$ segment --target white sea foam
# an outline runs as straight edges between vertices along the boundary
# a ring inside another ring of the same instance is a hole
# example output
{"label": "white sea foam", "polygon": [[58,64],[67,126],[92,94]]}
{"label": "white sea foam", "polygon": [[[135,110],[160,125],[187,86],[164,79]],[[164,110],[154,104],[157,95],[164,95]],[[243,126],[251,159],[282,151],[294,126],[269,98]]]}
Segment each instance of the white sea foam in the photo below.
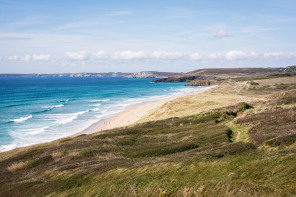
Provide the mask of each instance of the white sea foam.
{"label": "white sea foam", "polygon": [[88,109],[87,111],[83,111],[75,113],[63,114],[56,114],[57,120],[54,122],[57,124],[65,124],[73,121],[73,120],[78,118],[78,116],[88,112]]}
{"label": "white sea foam", "polygon": [[111,100],[109,99],[103,99],[99,100],[91,100],[88,102],[106,102]]}
{"label": "white sea foam", "polygon": [[93,105],[88,105],[91,106],[100,106],[102,104],[91,104]]}
{"label": "white sea foam", "polygon": [[11,120],[12,122],[19,123],[23,122],[33,117],[31,116],[33,115],[28,115],[30,116],[23,117],[16,119]]}
{"label": "white sea foam", "polygon": [[95,108],[93,109],[89,110],[91,111],[99,111],[101,109],[99,108]]}
{"label": "white sea foam", "polygon": [[11,143],[13,144],[4,145],[0,147],[0,152],[2,152],[10,150],[17,148],[17,144],[15,143]]}
{"label": "white sea foam", "polygon": [[48,106],[42,107],[45,108],[59,108],[65,106],[62,104],[58,105]]}
{"label": "white sea foam", "polygon": [[68,99],[59,101],[60,102],[68,102],[70,100]]}
{"label": "white sea foam", "polygon": [[25,132],[29,135],[34,135],[39,134],[45,132],[45,130],[49,128],[48,126],[46,127],[39,128],[33,129],[29,129],[25,130],[29,132]]}

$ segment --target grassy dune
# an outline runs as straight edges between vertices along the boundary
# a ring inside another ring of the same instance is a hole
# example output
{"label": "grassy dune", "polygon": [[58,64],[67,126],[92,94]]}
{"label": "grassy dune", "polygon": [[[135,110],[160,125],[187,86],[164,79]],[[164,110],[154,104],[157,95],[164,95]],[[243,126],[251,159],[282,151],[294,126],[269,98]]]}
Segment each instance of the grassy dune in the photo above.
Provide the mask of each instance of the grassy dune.
{"label": "grassy dune", "polygon": [[[230,81],[199,95],[191,95],[172,101],[153,112],[141,123],[131,127],[109,130],[101,134],[83,135],[72,138],[67,138],[48,143],[11,151],[0,154],[0,196],[296,196],[296,129],[295,109],[296,103],[296,90],[292,88],[288,89],[279,89],[271,83],[268,87],[262,82],[256,79],[256,85],[250,81]],[[165,115],[158,112],[165,109],[170,109]],[[259,87],[265,87],[264,93]],[[238,142],[236,141],[239,132]]]}

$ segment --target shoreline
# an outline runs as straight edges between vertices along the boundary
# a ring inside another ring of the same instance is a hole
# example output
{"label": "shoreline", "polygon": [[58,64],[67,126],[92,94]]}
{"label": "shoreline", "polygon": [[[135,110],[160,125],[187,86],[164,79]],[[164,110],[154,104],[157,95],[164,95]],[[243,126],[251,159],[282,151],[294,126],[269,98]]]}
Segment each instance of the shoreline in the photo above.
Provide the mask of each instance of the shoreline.
{"label": "shoreline", "polygon": [[[166,98],[156,101],[143,103],[131,106],[123,111],[118,113],[111,117],[106,119],[100,120],[82,131],[73,135],[73,136],[77,136],[83,134],[92,134],[111,129],[130,126],[138,121],[152,110],[156,109],[156,108],[161,106],[168,102],[180,97],[183,97],[189,95],[197,94],[202,92],[213,88],[217,86],[218,85],[212,85],[214,86],[209,86],[202,89],[199,89],[182,95],[174,96]],[[93,126],[97,126],[96,128],[92,130]]]}
{"label": "shoreline", "polygon": [[51,143],[51,142],[65,138],[71,137],[75,137],[86,134],[87,135],[92,134],[111,129],[129,126],[135,123],[143,117],[147,115],[150,111],[167,103],[175,99],[189,95],[192,95],[200,93],[213,88],[218,85],[214,85],[212,86],[207,86],[201,89],[197,89],[180,95],[171,95],[165,98],[159,99],[161,100],[148,101],[141,103],[132,105],[126,108],[122,111],[112,115],[106,116],[105,118],[101,119],[82,130],[76,133],[60,138],[48,141],[30,145],[17,147],[8,150],[2,151],[0,153],[29,147],[33,146],[37,146],[41,144]]}

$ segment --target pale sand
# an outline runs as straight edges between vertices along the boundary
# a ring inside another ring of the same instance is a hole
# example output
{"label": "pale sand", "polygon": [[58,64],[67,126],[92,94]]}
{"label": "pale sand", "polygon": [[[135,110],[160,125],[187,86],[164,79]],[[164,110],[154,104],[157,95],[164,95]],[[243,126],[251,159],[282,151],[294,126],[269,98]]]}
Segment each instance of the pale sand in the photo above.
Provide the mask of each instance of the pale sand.
{"label": "pale sand", "polygon": [[142,104],[134,106],[133,106],[122,112],[117,115],[104,123],[93,131],[90,133],[96,133],[105,130],[123,127],[136,123],[138,121],[149,112],[154,109],[161,106],[170,101],[180,97],[186,96],[186,95],[199,93],[214,87],[216,86],[212,86],[205,89],[199,90],[189,93],[188,94],[175,97],[172,97],[161,100],[154,102]]}

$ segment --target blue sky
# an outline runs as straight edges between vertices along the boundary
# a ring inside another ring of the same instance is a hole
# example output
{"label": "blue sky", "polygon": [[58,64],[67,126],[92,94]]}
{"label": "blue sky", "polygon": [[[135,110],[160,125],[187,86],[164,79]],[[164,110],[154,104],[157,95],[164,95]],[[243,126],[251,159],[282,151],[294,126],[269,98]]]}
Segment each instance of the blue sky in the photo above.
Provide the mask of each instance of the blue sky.
{"label": "blue sky", "polygon": [[250,0],[246,1],[228,0],[160,0],[141,1],[137,0],[102,0],[90,1],[66,0],[62,1],[54,0],[49,1],[31,0],[0,0],[0,73],[49,73],[72,72],[107,72],[111,71],[134,72],[145,70],[172,71],[185,72],[201,68],[224,67],[264,67],[287,66],[296,64],[296,11],[296,0]]}

